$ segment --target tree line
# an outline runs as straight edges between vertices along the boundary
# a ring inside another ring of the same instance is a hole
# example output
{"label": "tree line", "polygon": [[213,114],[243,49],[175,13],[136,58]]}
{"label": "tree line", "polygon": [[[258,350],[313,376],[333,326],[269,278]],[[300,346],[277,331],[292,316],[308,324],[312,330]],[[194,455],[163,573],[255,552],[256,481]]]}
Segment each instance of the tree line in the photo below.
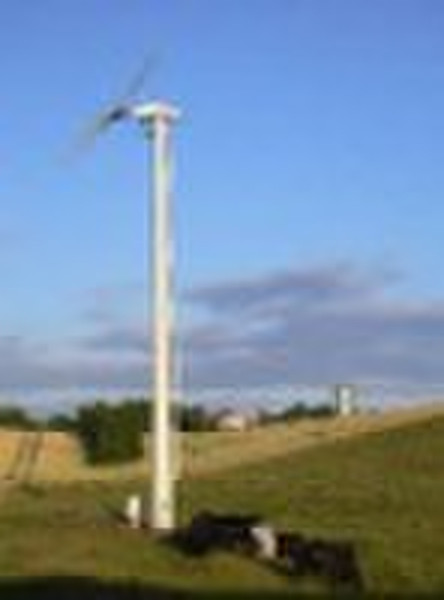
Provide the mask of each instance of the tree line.
{"label": "tree line", "polygon": [[[24,408],[13,406],[0,406],[0,427],[31,431],[36,430],[67,432],[77,436],[81,443],[87,462],[91,464],[118,463],[137,459],[143,455],[144,447],[144,433],[151,431],[153,403],[143,399],[126,399],[117,404],[112,404],[102,400],[79,406],[73,415],[60,413],[51,415],[47,418],[31,416]],[[217,429],[217,417],[201,405],[174,404],[172,412],[175,428],[185,432],[194,432],[213,431]],[[334,415],[334,408],[328,404],[311,406],[303,402],[298,402],[279,410],[271,411],[262,410],[258,413],[257,424],[264,425],[280,422],[289,422],[304,418],[322,418]]]}
{"label": "tree line", "polygon": [[[77,436],[81,443],[86,461],[91,464],[121,463],[136,459],[143,455],[145,433],[151,431],[153,404],[143,399],[128,399],[114,405],[102,400],[79,406],[73,416],[61,413],[52,415],[47,418],[33,416],[22,407],[10,406],[0,407],[0,428],[6,428],[30,431],[51,431],[66,432]],[[216,429],[216,420],[203,407],[196,405],[175,404],[172,411],[175,427],[182,431],[189,432],[210,431]]]}

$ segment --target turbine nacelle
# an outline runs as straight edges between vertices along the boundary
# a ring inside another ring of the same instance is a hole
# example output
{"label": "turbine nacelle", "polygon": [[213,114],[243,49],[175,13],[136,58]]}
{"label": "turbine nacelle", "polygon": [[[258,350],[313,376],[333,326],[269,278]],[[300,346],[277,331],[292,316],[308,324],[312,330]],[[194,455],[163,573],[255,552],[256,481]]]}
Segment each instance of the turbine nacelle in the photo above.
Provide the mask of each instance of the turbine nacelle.
{"label": "turbine nacelle", "polygon": [[155,123],[161,122],[170,123],[176,120],[180,117],[180,111],[172,105],[159,101],[154,101],[146,103],[133,105],[117,105],[101,115],[95,122],[93,127],[89,133],[89,138],[93,139],[111,126],[121,121],[130,119],[135,120],[145,126],[150,126]]}
{"label": "turbine nacelle", "polygon": [[139,104],[132,106],[117,106],[110,111],[106,116],[107,123],[110,124],[124,119],[131,118],[143,122],[153,121],[159,119],[167,121],[172,121],[177,120],[180,116],[180,111],[173,106],[160,101],[155,101],[147,103]]}
{"label": "turbine nacelle", "polygon": [[159,101],[154,101],[152,102],[136,105],[129,109],[130,115],[140,121],[151,121],[157,119],[161,119],[167,121],[176,121],[180,116],[180,111],[175,107],[169,104]]}

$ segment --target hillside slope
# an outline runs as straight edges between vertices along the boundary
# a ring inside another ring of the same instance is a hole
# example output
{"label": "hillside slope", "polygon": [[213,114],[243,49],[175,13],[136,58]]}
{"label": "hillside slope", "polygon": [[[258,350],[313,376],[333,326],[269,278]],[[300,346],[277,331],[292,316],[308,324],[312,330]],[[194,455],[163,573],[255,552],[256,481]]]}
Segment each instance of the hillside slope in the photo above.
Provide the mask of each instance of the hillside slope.
{"label": "hillside slope", "polygon": [[[307,448],[373,432],[395,429],[406,424],[428,420],[444,414],[444,402],[428,406],[397,410],[376,414],[326,419],[308,419],[288,424],[282,424],[253,429],[246,432],[237,432],[190,434],[176,435],[175,444],[176,471],[185,477],[217,472],[244,464],[259,463],[268,458]],[[64,482],[97,480],[130,479],[145,475],[149,470],[149,459],[144,459],[132,464],[118,467],[92,468],[85,465],[79,445],[74,437],[60,433],[45,433],[40,439],[32,464],[20,465],[21,453],[33,434],[3,430],[0,434],[0,478],[4,482],[31,478],[35,481],[48,482]]]}
{"label": "hillside slope", "polygon": [[311,535],[350,539],[355,543],[370,589],[402,593],[404,598],[410,594],[432,592],[439,598],[444,597],[444,445],[444,414],[431,419],[416,421],[370,435],[351,438],[330,446],[320,445],[305,452],[291,452],[284,456],[270,458],[257,465],[243,466],[220,477],[204,479],[197,490],[187,498],[186,511],[193,512],[197,507],[214,506],[225,511],[256,511],[278,526]]}
{"label": "hillside slope", "polygon": [[[394,592],[401,598],[423,594],[438,598],[444,597],[444,477],[444,414],[433,414],[424,419],[415,419],[377,433],[346,438],[340,442],[313,446],[302,452],[296,449],[252,463],[184,480],[178,488],[177,505],[179,523],[187,522],[191,514],[203,508],[221,511],[257,513],[275,526],[312,536],[347,539],[355,545],[368,590],[381,598],[383,593]],[[5,488],[0,505],[0,570],[5,582],[43,578],[52,587],[51,576],[60,575],[53,598],[60,597],[60,587],[71,586],[75,577],[89,577],[91,581],[111,587],[128,582],[168,590],[187,590],[190,598],[226,598],[264,597],[264,593],[290,595],[306,589],[305,582],[284,577],[267,566],[229,553],[217,553],[203,560],[186,559],[146,534],[117,526],[112,516],[123,505],[128,493],[136,491],[146,494],[146,478],[129,482],[118,480],[67,485]],[[309,587],[320,582],[306,582]]]}

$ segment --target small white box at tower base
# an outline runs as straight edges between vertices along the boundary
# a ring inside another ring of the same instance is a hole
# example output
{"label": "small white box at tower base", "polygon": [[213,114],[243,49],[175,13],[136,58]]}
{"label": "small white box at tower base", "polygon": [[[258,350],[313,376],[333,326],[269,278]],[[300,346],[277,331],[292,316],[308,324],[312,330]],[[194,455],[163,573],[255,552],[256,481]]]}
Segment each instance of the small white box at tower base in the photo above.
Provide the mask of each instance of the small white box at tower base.
{"label": "small white box at tower base", "polygon": [[125,510],[125,518],[129,526],[134,529],[139,529],[142,525],[142,504],[141,495],[133,494],[128,497],[126,501]]}

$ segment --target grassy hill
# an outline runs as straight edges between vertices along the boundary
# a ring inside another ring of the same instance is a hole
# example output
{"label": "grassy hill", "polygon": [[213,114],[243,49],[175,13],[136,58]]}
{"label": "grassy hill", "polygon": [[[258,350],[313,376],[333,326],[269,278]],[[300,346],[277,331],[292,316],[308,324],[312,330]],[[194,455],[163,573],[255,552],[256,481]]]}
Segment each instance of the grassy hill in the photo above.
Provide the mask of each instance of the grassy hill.
{"label": "grassy hill", "polygon": [[[235,467],[213,470],[181,482],[179,490],[179,515],[183,522],[198,508],[257,512],[278,526],[312,534],[350,539],[355,542],[370,593],[395,592],[402,595],[428,593],[444,597],[444,415],[430,416],[419,421],[395,425],[384,431],[369,432],[365,435],[339,438],[333,443],[306,446],[303,452],[294,448]],[[105,596],[124,600],[136,585],[152,594],[148,597],[181,597],[177,589],[193,598],[232,597],[235,591],[239,597],[293,595],[298,591],[325,590],[316,582],[298,582],[287,579],[247,559],[221,553],[200,561],[187,559],[144,534],[116,527],[109,510],[121,506],[128,491],[145,491],[146,481],[136,480],[41,485],[29,489],[3,488],[0,497],[0,596],[9,598],[20,592],[29,593],[24,578],[29,578],[34,590],[38,580],[45,592],[52,589],[54,598],[64,597],[69,589],[77,590],[77,597],[85,597],[98,589],[107,591]]]}
{"label": "grassy hill", "polygon": [[[383,431],[411,423],[429,419],[436,415],[444,415],[444,402],[433,405],[344,418],[306,419],[289,424],[281,424],[239,432],[185,434],[175,437],[175,451],[177,472],[187,477],[217,472],[247,464],[261,463],[269,458],[346,438],[354,437],[377,431]],[[132,464],[118,467],[92,468],[85,465],[77,439],[66,434],[50,432],[41,436],[35,462],[29,473],[35,482],[52,482],[109,481],[145,477],[149,471],[149,459],[145,458]],[[20,453],[32,434],[5,430],[0,431],[0,480],[24,474],[15,468]],[[148,437],[146,456],[150,455]]]}

